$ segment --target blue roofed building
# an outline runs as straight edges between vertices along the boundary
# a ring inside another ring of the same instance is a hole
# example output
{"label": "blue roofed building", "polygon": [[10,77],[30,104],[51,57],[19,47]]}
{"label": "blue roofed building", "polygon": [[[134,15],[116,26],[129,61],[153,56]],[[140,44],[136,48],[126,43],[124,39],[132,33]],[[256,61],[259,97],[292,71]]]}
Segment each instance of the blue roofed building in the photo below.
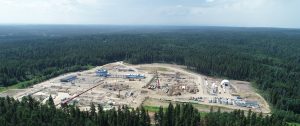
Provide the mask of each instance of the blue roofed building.
{"label": "blue roofed building", "polygon": [[103,69],[99,69],[101,70],[97,70],[96,73],[97,76],[106,77],[110,76],[110,75],[107,70]]}
{"label": "blue roofed building", "polygon": [[128,74],[124,76],[127,78],[130,79],[145,79],[145,75],[139,74]]}

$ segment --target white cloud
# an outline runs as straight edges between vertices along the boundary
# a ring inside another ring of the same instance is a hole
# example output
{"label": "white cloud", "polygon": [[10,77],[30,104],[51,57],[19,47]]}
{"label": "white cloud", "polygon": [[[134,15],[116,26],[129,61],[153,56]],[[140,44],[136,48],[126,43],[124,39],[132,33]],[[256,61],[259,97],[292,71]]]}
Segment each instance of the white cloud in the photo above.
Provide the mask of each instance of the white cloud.
{"label": "white cloud", "polygon": [[300,19],[298,15],[300,11],[300,1],[296,0],[223,0],[141,0],[0,0],[0,23],[78,23],[121,24],[153,24],[186,25],[219,25],[242,26],[270,26],[293,27],[300,27]]}
{"label": "white cloud", "polygon": [[214,2],[216,0],[206,0],[206,2]]}

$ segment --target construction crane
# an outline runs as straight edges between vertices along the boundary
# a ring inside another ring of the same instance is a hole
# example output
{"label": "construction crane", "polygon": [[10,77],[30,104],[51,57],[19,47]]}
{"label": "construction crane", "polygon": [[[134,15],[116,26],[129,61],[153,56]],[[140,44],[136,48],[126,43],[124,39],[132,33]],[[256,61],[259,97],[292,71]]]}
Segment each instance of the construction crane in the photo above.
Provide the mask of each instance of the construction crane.
{"label": "construction crane", "polygon": [[[142,87],[144,88],[153,89],[158,87],[159,85],[160,87],[159,83],[157,70],[156,69],[155,74],[148,83],[144,86]],[[156,86],[154,86],[154,88],[150,85],[153,83],[155,83],[156,80]]]}
{"label": "construction crane", "polygon": [[176,72],[175,76],[175,80],[177,83],[178,84],[179,84],[180,74],[179,72]]}
{"label": "construction crane", "polygon": [[158,72],[156,71],[157,84],[157,88],[160,89],[160,84]]}
{"label": "construction crane", "polygon": [[72,97],[65,100],[58,104],[56,104],[56,106],[61,105],[63,107],[67,105],[67,103],[78,97],[83,94],[87,92],[100,85],[104,83],[103,82],[101,83],[96,85],[78,94]]}

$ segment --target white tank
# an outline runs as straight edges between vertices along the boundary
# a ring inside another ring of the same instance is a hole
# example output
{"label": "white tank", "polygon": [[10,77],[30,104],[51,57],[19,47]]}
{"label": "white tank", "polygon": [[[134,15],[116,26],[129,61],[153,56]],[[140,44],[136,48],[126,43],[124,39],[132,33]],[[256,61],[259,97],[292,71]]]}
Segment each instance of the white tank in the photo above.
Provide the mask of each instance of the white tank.
{"label": "white tank", "polygon": [[229,86],[230,83],[229,80],[222,80],[221,83],[221,85],[225,86]]}

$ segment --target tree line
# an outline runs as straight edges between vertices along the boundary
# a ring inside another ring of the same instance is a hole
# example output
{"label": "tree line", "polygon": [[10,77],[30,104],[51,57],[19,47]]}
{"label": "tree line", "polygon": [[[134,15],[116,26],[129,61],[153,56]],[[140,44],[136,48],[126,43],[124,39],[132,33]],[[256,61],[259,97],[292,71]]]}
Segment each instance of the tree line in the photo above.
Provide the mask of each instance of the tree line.
{"label": "tree line", "polygon": [[114,109],[104,111],[102,105],[95,105],[92,103],[89,111],[80,111],[79,108],[70,105],[63,108],[56,108],[51,95],[46,104],[42,104],[29,96],[27,97],[23,97],[21,101],[16,100],[8,97],[4,98],[0,98],[0,120],[1,126],[22,126],[26,125],[35,126],[71,126],[69,125],[78,126],[149,126],[153,125],[160,126],[286,126],[287,124],[284,119],[273,115],[262,116],[262,114],[257,114],[250,111],[246,114],[242,111],[238,110],[228,113],[214,112],[212,111],[203,116],[190,104],[178,104],[174,107],[170,102],[169,106],[164,110],[161,106],[158,112],[155,112],[153,119],[151,120],[149,113],[143,106],[135,109],[124,106]]}

